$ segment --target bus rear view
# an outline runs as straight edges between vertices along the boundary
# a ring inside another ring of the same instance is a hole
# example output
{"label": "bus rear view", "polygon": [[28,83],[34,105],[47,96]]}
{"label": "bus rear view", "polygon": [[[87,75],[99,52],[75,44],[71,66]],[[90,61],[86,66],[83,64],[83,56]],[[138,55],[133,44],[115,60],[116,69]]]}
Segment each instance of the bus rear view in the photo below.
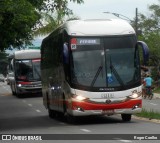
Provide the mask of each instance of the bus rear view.
{"label": "bus rear view", "polygon": [[111,20],[81,20],[69,21],[53,32],[49,36],[43,40],[41,49],[42,55],[42,87],[44,104],[48,111],[51,118],[58,112],[62,112],[66,116],[68,120],[73,120],[79,116],[98,115],[106,115],[121,114],[123,121],[131,121],[131,115],[137,113],[141,112],[142,104],[141,78],[139,48],[141,46],[144,52],[148,55],[148,46],[142,41],[137,42],[135,31],[126,21],[120,20]]}

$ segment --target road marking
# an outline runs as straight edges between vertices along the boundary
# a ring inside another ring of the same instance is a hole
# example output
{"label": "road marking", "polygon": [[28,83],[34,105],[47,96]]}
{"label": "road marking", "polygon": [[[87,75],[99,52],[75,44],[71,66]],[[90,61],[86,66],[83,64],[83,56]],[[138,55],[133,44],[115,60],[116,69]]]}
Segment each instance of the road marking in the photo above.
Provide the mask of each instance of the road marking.
{"label": "road marking", "polygon": [[58,124],[65,125],[67,124],[63,122],[61,122]]}
{"label": "road marking", "polygon": [[127,140],[119,140],[119,141],[127,143],[131,143],[133,141]]}
{"label": "road marking", "polygon": [[90,130],[84,129],[79,129],[82,131],[87,132],[92,132]]}
{"label": "road marking", "polygon": [[149,104],[156,106],[158,104],[152,103]]}
{"label": "road marking", "polygon": [[129,143],[133,142],[130,140],[126,140],[119,138],[113,138],[121,142]]}
{"label": "road marking", "polygon": [[21,100],[25,103],[27,101],[25,100]]}
{"label": "road marking", "polygon": [[32,107],[32,104],[28,104],[28,106]]}
{"label": "road marking", "polygon": [[37,110],[35,111],[40,113],[42,111],[39,110]]}

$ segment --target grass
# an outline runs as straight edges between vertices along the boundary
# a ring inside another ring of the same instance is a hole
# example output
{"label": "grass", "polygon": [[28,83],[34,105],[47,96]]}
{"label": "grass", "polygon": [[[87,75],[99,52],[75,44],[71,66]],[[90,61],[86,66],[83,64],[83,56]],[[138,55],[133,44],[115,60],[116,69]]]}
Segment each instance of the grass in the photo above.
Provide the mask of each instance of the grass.
{"label": "grass", "polygon": [[141,113],[137,113],[136,116],[141,117],[152,119],[160,119],[160,113],[156,112],[152,110],[150,111],[145,110],[147,109],[142,109]]}
{"label": "grass", "polygon": [[[147,118],[150,119],[156,119],[160,120],[160,113],[156,112],[153,110],[151,110],[149,111],[143,108],[142,109],[141,113],[137,113],[136,116],[141,117]],[[156,87],[153,91],[153,93],[157,93],[160,94],[160,87]]]}
{"label": "grass", "polygon": [[153,91],[153,92],[158,93],[160,93],[160,87],[156,87]]}

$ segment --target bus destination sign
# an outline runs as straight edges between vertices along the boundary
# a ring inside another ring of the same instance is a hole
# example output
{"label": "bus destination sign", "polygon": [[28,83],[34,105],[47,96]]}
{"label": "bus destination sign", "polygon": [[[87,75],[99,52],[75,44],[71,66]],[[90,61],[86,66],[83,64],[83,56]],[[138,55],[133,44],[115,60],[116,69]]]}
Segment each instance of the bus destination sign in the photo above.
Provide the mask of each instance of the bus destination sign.
{"label": "bus destination sign", "polygon": [[86,39],[78,38],[77,41],[77,45],[97,45],[98,44],[99,46],[100,42],[100,39]]}

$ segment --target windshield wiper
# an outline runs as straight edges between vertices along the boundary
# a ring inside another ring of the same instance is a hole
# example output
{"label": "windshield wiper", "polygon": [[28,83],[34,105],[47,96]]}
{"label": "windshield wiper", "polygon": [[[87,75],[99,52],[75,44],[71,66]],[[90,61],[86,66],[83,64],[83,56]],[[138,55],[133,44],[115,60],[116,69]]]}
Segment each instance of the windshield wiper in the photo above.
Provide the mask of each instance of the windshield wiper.
{"label": "windshield wiper", "polygon": [[94,87],[92,86],[96,83],[95,82],[97,79],[103,67],[101,66],[100,65],[91,83],[91,87]]}
{"label": "windshield wiper", "polygon": [[127,88],[126,87],[123,81],[117,71],[112,63],[111,56],[110,58],[110,66],[111,72],[113,72],[117,80],[123,88]]}

